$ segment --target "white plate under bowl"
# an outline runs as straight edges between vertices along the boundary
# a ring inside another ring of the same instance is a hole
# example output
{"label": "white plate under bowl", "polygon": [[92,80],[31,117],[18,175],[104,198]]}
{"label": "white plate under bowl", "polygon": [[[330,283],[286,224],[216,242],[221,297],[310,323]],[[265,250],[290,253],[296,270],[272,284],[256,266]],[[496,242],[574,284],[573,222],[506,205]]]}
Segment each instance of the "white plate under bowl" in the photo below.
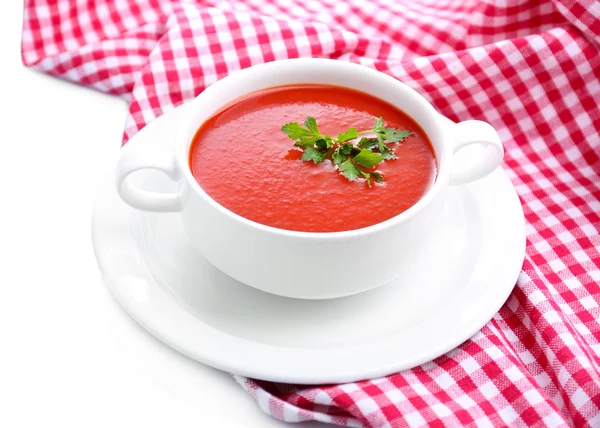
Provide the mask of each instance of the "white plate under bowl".
{"label": "white plate under bowl", "polygon": [[[160,340],[195,360],[232,373],[264,380],[305,384],[346,382],[382,376],[416,366],[444,354],[470,337],[489,321],[506,300],[514,286],[522,266],[525,248],[524,217],[518,196],[504,172],[499,168],[488,177],[470,184],[450,189],[444,210],[438,222],[432,226],[425,245],[411,256],[414,269],[407,275],[381,287],[358,295],[330,300],[298,300],[271,295],[235,281],[209,264],[188,242],[178,214],[143,213],[129,207],[116,194],[112,174],[100,190],[92,221],[93,242],[99,266],[108,287],[129,314]],[[164,115],[138,133],[128,144],[170,144],[179,118],[187,107],[182,106]],[[136,178],[147,188],[168,191],[173,185],[159,173],[140,172]]]}

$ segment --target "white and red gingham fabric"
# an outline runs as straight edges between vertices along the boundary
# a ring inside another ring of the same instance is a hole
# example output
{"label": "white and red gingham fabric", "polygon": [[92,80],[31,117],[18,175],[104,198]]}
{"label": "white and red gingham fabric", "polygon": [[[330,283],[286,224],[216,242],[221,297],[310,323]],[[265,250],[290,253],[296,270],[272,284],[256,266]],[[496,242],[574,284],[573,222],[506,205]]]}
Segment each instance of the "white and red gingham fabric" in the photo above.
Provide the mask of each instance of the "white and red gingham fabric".
{"label": "white and red gingham fabric", "polygon": [[262,62],[294,57],[319,56],[360,63],[398,78],[426,96],[439,111],[454,120],[479,119],[490,122],[498,130],[506,147],[505,167],[523,203],[527,224],[527,252],[516,288],[502,309],[479,333],[453,351],[422,366],[387,377],[343,385],[305,386],[275,384],[237,377],[238,382],[255,398],[262,410],[284,421],[316,420],[344,426],[388,427],[419,426],[578,426],[600,427],[600,67],[600,2],[567,0],[307,0],[113,0],[26,0],[21,54],[25,64],[38,70],[131,100],[124,141],[158,116],[189,99],[230,72]]}

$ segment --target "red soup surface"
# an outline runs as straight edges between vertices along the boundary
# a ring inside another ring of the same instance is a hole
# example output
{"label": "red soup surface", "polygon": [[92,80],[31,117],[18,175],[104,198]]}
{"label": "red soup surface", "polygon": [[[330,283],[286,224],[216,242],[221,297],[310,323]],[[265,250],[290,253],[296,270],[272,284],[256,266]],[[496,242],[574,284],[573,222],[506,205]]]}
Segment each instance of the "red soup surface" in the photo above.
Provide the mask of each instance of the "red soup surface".
{"label": "red soup surface", "polygon": [[[229,105],[204,123],[195,135],[190,152],[190,166],[194,177],[207,194],[224,207],[241,216],[259,223],[282,229],[310,232],[332,232],[359,229],[385,221],[403,212],[416,203],[434,183],[436,175],[436,163],[433,149],[424,131],[406,114],[387,103],[364,93],[340,87],[319,85],[277,87],[254,93]],[[363,179],[350,181],[339,173],[329,159],[317,164],[300,161],[302,152],[280,129],[282,125],[291,122],[303,123],[307,115],[315,118],[322,133],[334,136],[354,126],[359,130],[371,130],[375,117],[383,117],[386,127],[411,130],[413,134],[402,142],[389,144],[398,159],[382,162],[376,169],[385,176],[385,181],[368,187]]]}

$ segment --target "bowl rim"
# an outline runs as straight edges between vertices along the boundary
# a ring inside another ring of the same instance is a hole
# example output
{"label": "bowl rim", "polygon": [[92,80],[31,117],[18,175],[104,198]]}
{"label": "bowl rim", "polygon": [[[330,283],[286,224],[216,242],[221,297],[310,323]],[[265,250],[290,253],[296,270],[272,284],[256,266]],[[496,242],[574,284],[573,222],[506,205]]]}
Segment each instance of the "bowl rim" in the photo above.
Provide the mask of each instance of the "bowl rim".
{"label": "bowl rim", "polygon": [[[214,209],[232,220],[259,231],[285,237],[290,237],[308,240],[330,241],[361,237],[384,232],[403,223],[407,223],[416,216],[438,195],[449,180],[451,154],[447,142],[442,142],[442,148],[445,153],[439,153],[433,146],[437,167],[436,179],[430,189],[411,207],[391,218],[362,228],[343,231],[327,232],[308,232],[284,229],[260,223],[246,218],[228,209],[213,199],[200,185],[193,176],[189,163],[189,152],[193,139],[181,138],[183,132],[178,132],[176,138],[176,160],[181,174],[192,190]],[[381,80],[382,84],[393,85],[402,90],[404,95],[411,97],[413,101],[418,103],[433,117],[434,126],[441,130],[445,127],[439,118],[442,117],[425,98],[412,88],[391,76],[363,65],[338,60],[322,58],[293,58],[258,64],[234,72],[222,78],[204,90],[191,102],[198,104],[207,99],[218,95],[219,89],[235,80],[247,79],[252,73],[278,73],[285,72],[285,66],[320,67],[335,67],[342,71],[368,73],[372,78]],[[256,90],[251,90],[242,94],[237,98],[242,98],[250,94],[284,85],[274,85]],[[211,117],[233,101],[223,103],[208,116]],[[304,83],[292,83],[289,85],[318,85],[323,83],[308,81]],[[187,124],[195,114],[193,107],[190,112],[184,119]],[[365,92],[347,85],[334,85],[360,92]],[[398,109],[422,127],[420,123],[402,109]],[[440,162],[441,157],[445,162]]]}

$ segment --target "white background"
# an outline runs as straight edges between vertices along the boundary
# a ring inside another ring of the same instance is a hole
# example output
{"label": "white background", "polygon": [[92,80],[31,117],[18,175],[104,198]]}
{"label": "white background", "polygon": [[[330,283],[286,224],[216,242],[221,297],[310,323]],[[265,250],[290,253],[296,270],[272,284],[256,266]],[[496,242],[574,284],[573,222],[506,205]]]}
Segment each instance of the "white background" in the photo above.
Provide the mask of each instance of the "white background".
{"label": "white background", "polygon": [[263,414],[255,403],[229,375],[201,365],[171,350],[149,335],[125,314],[102,284],[91,246],[90,221],[97,188],[110,171],[118,155],[127,106],[124,101],[26,69],[20,62],[21,1],[5,0],[0,3],[0,427],[60,427],[272,427],[287,426]]}

